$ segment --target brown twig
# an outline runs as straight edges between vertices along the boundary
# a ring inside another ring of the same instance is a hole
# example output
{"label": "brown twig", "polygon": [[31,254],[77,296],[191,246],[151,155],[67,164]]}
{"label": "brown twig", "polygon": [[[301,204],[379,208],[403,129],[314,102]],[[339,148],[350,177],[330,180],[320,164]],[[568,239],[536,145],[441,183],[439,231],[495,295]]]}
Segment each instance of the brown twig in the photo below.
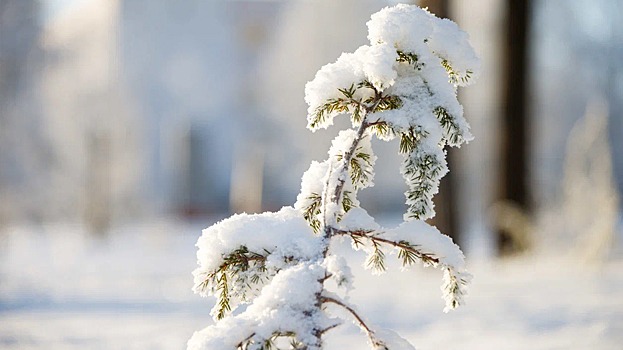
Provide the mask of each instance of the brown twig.
{"label": "brown twig", "polygon": [[366,333],[369,339],[374,346],[382,346],[387,349],[386,345],[380,340],[375,337],[374,333],[365,322],[358,314],[354,309],[343,302],[339,300],[332,297],[326,296],[322,296],[321,299],[322,303],[332,303],[341,307],[348,311],[355,319],[359,325]]}
{"label": "brown twig", "polygon": [[410,252],[423,261],[427,263],[434,264],[439,264],[440,262],[439,258],[436,257],[431,254],[423,252],[417,249],[413,246],[407,243],[399,242],[394,241],[379,237],[380,236],[370,235],[374,231],[364,230],[358,230],[352,231],[338,230],[334,230],[334,234],[343,235],[347,235],[352,237],[356,237],[365,238],[377,243],[382,243],[393,246],[397,248],[405,250]]}

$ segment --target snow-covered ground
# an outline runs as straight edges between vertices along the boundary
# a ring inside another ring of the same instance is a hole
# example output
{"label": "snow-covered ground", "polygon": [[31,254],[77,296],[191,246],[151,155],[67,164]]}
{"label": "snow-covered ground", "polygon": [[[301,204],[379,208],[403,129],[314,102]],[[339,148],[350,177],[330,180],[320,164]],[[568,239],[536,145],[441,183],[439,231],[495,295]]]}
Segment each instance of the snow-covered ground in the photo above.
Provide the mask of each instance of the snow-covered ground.
{"label": "snow-covered ground", "polygon": [[[94,239],[82,234],[80,229],[68,226],[12,229],[0,234],[0,349],[183,349],[192,332],[211,324],[209,313],[213,301],[192,294],[192,271],[196,266],[194,245],[202,225],[163,223],[120,228],[106,238]],[[474,278],[465,306],[447,314],[442,313],[444,305],[440,292],[441,274],[431,268],[402,273],[397,269],[380,276],[374,276],[361,268],[364,257],[351,253],[355,284],[350,299],[373,324],[396,330],[420,349],[620,349],[623,342],[623,259],[616,257],[602,264],[588,266],[560,258],[528,257],[500,262],[478,262],[468,259]],[[346,324],[327,338],[327,349],[365,349],[365,338],[355,326]],[[341,249],[349,251],[346,243]]]}

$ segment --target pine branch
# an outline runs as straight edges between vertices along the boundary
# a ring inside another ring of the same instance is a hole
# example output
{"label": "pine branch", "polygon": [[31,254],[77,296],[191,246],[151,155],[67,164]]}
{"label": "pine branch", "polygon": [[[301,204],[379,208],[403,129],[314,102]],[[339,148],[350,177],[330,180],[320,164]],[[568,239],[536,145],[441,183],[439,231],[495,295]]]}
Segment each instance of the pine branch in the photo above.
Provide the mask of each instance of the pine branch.
{"label": "pine branch", "polygon": [[[366,118],[369,113],[377,108],[383,96],[376,88],[370,84],[368,87],[374,90],[376,99],[373,104],[365,108],[362,117],[362,122],[357,131],[357,134],[350,147],[342,157],[342,164],[337,168],[338,172],[348,172],[350,163],[354,155],[359,143],[365,135],[365,131],[370,126],[366,122]],[[323,204],[323,208],[322,210],[323,216],[324,236],[328,239],[331,235],[332,229],[327,216],[327,203],[333,203],[338,204],[343,194],[345,182],[344,178],[339,178],[336,184],[334,185],[327,183],[325,185],[325,194],[322,200]],[[332,194],[327,192],[331,188],[335,189]],[[331,174],[328,174],[327,181],[331,178]],[[336,217],[337,218],[338,213],[335,213]]]}
{"label": "pine branch", "polygon": [[320,195],[316,193],[312,193],[306,198],[312,202],[303,210],[303,217],[309,224],[316,234],[320,229],[321,224],[318,218],[320,211],[321,203],[322,199]]}
{"label": "pine branch", "polygon": [[375,250],[368,260],[368,266],[381,270],[385,268],[380,268],[374,265],[373,259],[378,259],[375,255],[380,251],[382,245],[390,246],[398,249],[398,257],[401,261],[403,266],[407,267],[412,265],[419,261],[425,266],[439,267],[443,267],[444,271],[444,282],[442,288],[444,299],[449,300],[446,307],[445,311],[456,308],[462,304],[465,290],[471,276],[465,272],[461,272],[455,271],[453,267],[443,264],[440,257],[430,252],[423,251],[420,246],[416,245],[404,240],[399,241],[395,241],[381,237],[381,233],[370,230],[354,230],[350,231],[340,230],[335,230],[335,235],[345,235],[350,237],[356,247],[364,245],[365,240],[369,241]]}
{"label": "pine branch", "polygon": [[[377,106],[373,111],[376,112],[398,109],[402,107],[403,103],[402,99],[398,96],[394,95],[386,95],[388,96],[383,96],[380,100]],[[370,100],[370,103],[374,101]]]}
{"label": "pine branch", "polygon": [[458,273],[449,267],[444,270],[444,283],[442,286],[442,291],[445,299],[451,301],[445,305],[447,305],[444,311],[455,309],[460,306],[463,302],[463,297],[465,293],[466,287],[469,282],[471,275],[464,273]]}
{"label": "pine branch", "polygon": [[410,153],[414,151],[418,143],[419,138],[415,132],[413,126],[405,132],[401,133],[400,140],[399,149],[401,153]]}
{"label": "pine branch", "polygon": [[379,242],[373,239],[371,241],[374,251],[368,258],[366,264],[368,266],[382,272],[386,270],[385,259],[385,253],[381,250]]}
{"label": "pine branch", "polygon": [[449,82],[457,86],[459,83],[466,84],[470,81],[471,77],[472,77],[473,71],[469,69],[465,71],[465,74],[462,74],[455,70],[453,68],[448,60],[442,58],[441,64],[445,69],[447,73],[449,78]]}
{"label": "pine branch", "polygon": [[[232,283],[235,282],[237,285],[252,288],[251,284],[258,285],[263,282],[261,275],[267,273],[267,269],[265,265],[266,259],[270,252],[266,250],[265,255],[249,251],[246,246],[241,246],[229,254],[223,257],[223,261],[219,267],[214,271],[205,275],[205,278],[195,286],[195,290],[205,295],[210,290],[217,298],[217,305],[215,318],[219,320],[225,317],[231,310]],[[244,287],[235,294],[246,301],[246,289]],[[256,273],[249,276],[243,273],[254,269]]]}
{"label": "pine branch", "polygon": [[[374,134],[385,141],[399,136],[400,153],[404,155],[401,172],[408,185],[406,193],[408,209],[405,219],[425,219],[434,215],[432,197],[437,191],[440,179],[447,170],[444,149],[446,145],[458,146],[471,136],[467,124],[460,115],[452,115],[457,102],[451,92],[471,79],[472,71],[456,71],[447,59],[423,60],[428,54],[419,51],[423,56],[394,48],[411,47],[395,37],[395,31],[425,18],[442,40],[449,36],[448,29],[429,13],[416,7],[400,5],[384,9],[385,14],[372,16],[373,28],[383,28],[377,33],[369,32],[371,45],[341,56],[334,65],[325,65],[306,86],[306,100],[309,104],[308,126],[312,131],[329,125],[338,114],[349,114],[354,129],[346,131],[336,138],[326,162],[313,164],[303,177],[300,194],[294,208],[284,208],[281,212],[255,217],[241,216],[216,228],[235,232],[225,238],[212,236],[213,230],[204,231],[200,244],[200,267],[195,273],[195,291],[216,296],[217,300],[213,313],[218,321],[236,308],[239,301],[257,297],[255,306],[195,334],[189,343],[191,350],[204,350],[230,344],[239,350],[279,350],[283,348],[298,350],[321,350],[323,334],[338,326],[324,312],[327,304],[333,304],[347,311],[366,334],[375,350],[390,350],[353,308],[340,298],[326,294],[325,282],[330,278],[337,280],[351,276],[343,259],[328,252],[334,236],[349,236],[355,248],[363,246],[368,253],[366,265],[378,271],[386,270],[386,252],[396,252],[404,268],[420,262],[426,266],[440,267],[444,272],[443,292],[448,310],[461,304],[469,274],[463,271],[463,255],[445,236],[440,241],[408,235],[410,229],[419,230],[421,222],[407,222],[396,230],[384,233],[376,230],[340,230],[338,225],[350,210],[348,222],[362,218],[364,227],[375,227],[364,213],[356,213],[358,190],[372,185],[375,157],[370,148],[369,138]],[[438,85],[429,85],[425,78],[440,69],[439,64],[445,69],[451,82],[439,94]],[[263,252],[250,252],[244,244],[255,247],[258,233],[267,234],[274,245]],[[406,108],[423,103],[435,107],[424,116],[418,108]],[[469,65],[473,58],[457,54],[457,66]],[[275,288],[258,289],[267,281],[273,282]],[[391,237],[412,237],[417,244]],[[377,114],[375,122],[370,115],[391,110],[395,112]],[[311,194],[309,188],[324,187]],[[235,240],[237,249],[228,251]],[[433,248],[436,253],[426,252],[427,247]],[[439,233],[431,228],[426,234]],[[277,307],[280,312],[266,312]],[[431,111],[437,118],[428,119]],[[441,126],[442,135],[435,132]],[[369,60],[371,54],[379,59]],[[291,288],[299,288],[294,295]]]}
{"label": "pine branch", "polygon": [[444,107],[438,106],[433,111],[440,123],[444,131],[444,138],[446,141],[446,143],[452,146],[459,146],[465,142],[465,138],[461,129],[456,121],[456,118],[449,113]]}
{"label": "pine branch", "polygon": [[368,80],[365,80],[361,82],[358,85],[359,88],[365,88],[372,89],[377,95],[378,91],[374,85]]}
{"label": "pine branch", "polygon": [[347,99],[353,99],[353,97],[357,90],[354,85],[355,84],[350,84],[352,85],[348,88],[338,89]]}
{"label": "pine branch", "polygon": [[420,250],[417,245],[413,245],[406,241],[394,241],[380,237],[375,231],[365,230],[355,230],[353,231],[337,230],[334,232],[339,235],[348,235],[358,245],[363,245],[363,240],[369,240],[373,246],[375,250],[383,244],[394,247],[399,249],[399,258],[403,260],[403,265],[406,266],[412,265],[415,261],[419,260],[426,266],[437,266],[440,262],[439,258],[432,253],[427,253]]}
{"label": "pine branch", "polygon": [[434,215],[432,198],[438,188],[441,178],[447,170],[444,159],[439,160],[437,156],[418,149],[417,144],[410,154],[406,155],[403,164],[402,174],[408,185],[408,189],[405,193],[407,200],[408,209],[406,214],[406,218],[422,220],[432,217]]}
{"label": "pine branch", "polygon": [[406,52],[399,50],[397,52],[398,56],[399,57],[395,60],[399,62],[404,62],[413,66],[416,70],[421,71],[422,69],[425,65],[423,62],[419,64],[418,57],[415,53]]}
{"label": "pine branch", "polygon": [[[365,80],[356,85],[351,83],[351,86],[346,88],[337,88],[343,97],[333,98],[329,99],[323,104],[317,107],[312,115],[312,119],[309,123],[309,127],[313,130],[324,124],[330,115],[351,112],[351,119],[354,124],[359,124],[362,120],[364,113],[369,110],[369,106],[365,104],[370,103],[374,104],[378,91],[369,81]],[[393,109],[398,108],[401,104],[400,99],[396,96],[386,96],[381,102],[382,110]],[[376,94],[365,102],[356,99],[355,95],[358,90],[364,88],[373,89]],[[374,108],[378,106],[376,104]]]}
{"label": "pine branch", "polygon": [[369,123],[369,125],[374,131],[378,138],[386,138],[390,136],[394,136],[396,132],[392,129],[392,128],[387,122],[379,120],[375,121],[377,122],[373,122]]}
{"label": "pine branch", "polygon": [[[415,264],[418,258],[418,257],[417,253],[410,249],[407,249],[401,246],[399,251],[398,258],[402,260],[403,267],[404,266],[409,266]],[[399,243],[406,246],[411,246],[405,241],[400,241]]]}
{"label": "pine branch", "polygon": [[217,312],[216,319],[219,320],[225,317],[227,312],[231,311],[231,308],[229,294],[229,286],[227,280],[227,271],[221,271],[216,274],[217,289],[219,293],[217,300],[217,303],[219,307]]}
{"label": "pine branch", "polygon": [[405,131],[401,132],[401,136],[399,148],[400,153],[406,154],[414,152],[418,145],[420,144],[422,139],[426,138],[430,134],[419,125],[412,125]]}
{"label": "pine branch", "polygon": [[313,116],[313,120],[309,123],[310,129],[315,129],[322,125],[327,120],[328,116],[334,113],[344,113],[348,112],[348,103],[349,101],[342,98],[332,98],[334,99],[329,99],[326,103],[318,107],[315,112]]}
{"label": "pine branch", "polygon": [[241,350],[246,350],[251,348],[259,350],[282,350],[277,345],[278,338],[287,338],[289,346],[288,350],[306,350],[309,348],[296,338],[296,332],[292,331],[275,331],[267,339],[258,338],[256,333],[253,333],[236,345],[236,349]]}
{"label": "pine branch", "polygon": [[[368,186],[369,181],[373,176],[373,172],[371,155],[363,151],[361,147],[357,147],[356,152],[350,161],[350,166],[348,170],[352,184],[356,190],[363,188]],[[343,161],[344,155],[340,154],[336,157],[338,161]],[[350,204],[349,208],[353,206]],[[346,212],[350,209],[346,210]]]}
{"label": "pine branch", "polygon": [[342,203],[342,207],[345,213],[346,213],[351,210],[354,205],[354,203],[352,199],[351,198],[351,192],[349,191],[344,191]]}

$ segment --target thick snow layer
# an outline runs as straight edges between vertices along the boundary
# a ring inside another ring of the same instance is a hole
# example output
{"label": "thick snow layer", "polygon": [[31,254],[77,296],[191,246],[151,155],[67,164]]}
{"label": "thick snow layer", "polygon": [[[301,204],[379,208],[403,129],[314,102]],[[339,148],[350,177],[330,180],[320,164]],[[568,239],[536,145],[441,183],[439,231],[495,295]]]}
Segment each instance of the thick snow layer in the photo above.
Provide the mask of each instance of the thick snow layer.
{"label": "thick snow layer", "polygon": [[307,171],[303,174],[301,182],[301,190],[297,196],[297,200],[294,205],[295,209],[303,210],[311,205],[315,198],[321,196],[328,176],[329,165],[327,161],[320,162],[312,161]]}
{"label": "thick snow layer", "polygon": [[322,256],[323,245],[322,240],[317,237],[302,216],[299,211],[291,207],[285,207],[276,213],[268,212],[260,214],[241,214],[235,215],[205,229],[197,243],[197,256],[199,267],[193,271],[195,285],[193,290],[202,295],[216,295],[221,301],[222,285],[218,282],[223,275],[216,275],[225,264],[226,258],[243,248],[247,252],[264,258],[265,262],[259,267],[251,265],[237,272],[235,277],[228,275],[229,282],[226,291],[229,307],[225,309],[217,306],[211,311],[216,320],[222,312],[234,311],[241,303],[245,303],[253,297],[258,295],[262,287],[280,270],[301,261],[314,261]]}
{"label": "thick snow layer", "polygon": [[[429,42],[429,47],[441,58],[447,60],[453,69],[461,76],[466,76],[467,71],[471,71],[472,77],[476,78],[480,73],[481,66],[480,61],[471,45],[469,45],[469,35],[458,27],[456,23],[447,19],[441,19],[434,17],[434,30]],[[474,80],[473,79],[464,82],[458,81],[457,85],[462,86],[471,84]]]}
{"label": "thick snow layer", "polygon": [[418,220],[414,220],[403,223],[397,227],[383,232],[382,237],[396,241],[406,241],[420,248],[425,252],[434,253],[439,259],[441,264],[445,266],[449,266],[459,271],[465,271],[465,263],[463,254],[458,246],[453,242],[451,238],[443,234],[435,227],[423,221]]}
{"label": "thick snow layer", "polygon": [[365,209],[357,207],[359,208],[353,208],[347,213],[343,217],[339,224],[339,228],[346,231],[350,231],[365,230],[375,231],[381,229],[381,226],[376,223],[373,217],[369,215]]}
{"label": "thick snow layer", "polygon": [[[370,46],[364,45],[360,47],[353,53],[343,53],[335,62],[323,66],[316,74],[315,78],[306,84],[305,91],[305,99],[309,106],[308,113],[312,116],[318,108],[330,100],[344,97],[339,90],[354,87],[365,80],[369,81],[373,86],[381,91],[392,85],[397,76],[397,72],[394,68],[398,55],[396,49],[391,45],[383,43]],[[353,98],[357,100],[374,96],[372,89],[358,89]],[[341,112],[331,112],[324,123],[320,123],[319,127],[326,128],[333,124],[332,118]],[[312,128],[313,132],[318,128]]]}
{"label": "thick snow layer", "polygon": [[[194,331],[212,323],[210,315],[210,300],[199,298],[191,292],[190,272],[196,265],[193,248],[202,224],[192,226],[167,223],[155,223],[118,229],[107,239],[91,238],[76,227],[16,228],[1,232],[0,237],[0,350],[47,350],[102,349],[159,350],[182,349]],[[594,266],[581,265],[572,260],[559,260],[542,256],[530,256],[517,260],[480,262],[469,266],[475,276],[465,306],[444,315],[438,289],[440,274],[438,270],[417,268],[401,273],[395,260],[388,258],[389,271],[381,276],[373,276],[361,266],[366,256],[360,252],[353,252],[347,239],[336,250],[346,256],[352,271],[354,288],[350,293],[350,300],[365,317],[380,327],[393,329],[419,349],[510,350],[593,349],[618,350],[623,341],[623,262],[620,257]],[[356,326],[346,323],[328,334],[326,350],[367,348],[367,340]]]}
{"label": "thick snow layer", "polygon": [[279,257],[292,257],[312,260],[321,253],[321,244],[305,220],[301,216],[299,211],[291,207],[285,207],[276,213],[268,212],[260,214],[237,214],[205,229],[197,243],[197,257],[200,267],[192,274],[199,275],[204,272],[210,272],[218,268],[222,261],[222,257],[228,254],[243,245],[251,251],[262,254],[268,251],[272,255]]}
{"label": "thick snow layer", "polygon": [[[228,317],[200,331],[194,333],[188,344],[188,350],[231,350],[248,339],[253,339],[260,343],[266,339],[270,339],[274,331],[287,332],[295,332],[298,340],[306,344],[315,344],[314,332],[318,324],[324,328],[330,325],[330,320],[315,307],[316,295],[321,289],[321,285],[318,281],[324,276],[324,268],[316,264],[301,264],[282,270],[275,276],[272,282],[263,289],[261,293],[245,311],[238,315]],[[319,350],[315,347],[310,346],[310,350]]]}
{"label": "thick snow layer", "polygon": [[[342,113],[338,112],[329,112],[325,122],[321,123],[315,128],[311,128],[312,115],[315,114],[316,110],[328,101],[332,99],[343,97],[339,90],[340,89],[348,88],[352,85],[365,80],[366,75],[363,70],[361,56],[363,49],[353,53],[344,53],[333,63],[328,64],[322,67],[316,74],[314,79],[306,84],[305,89],[305,100],[309,106],[308,111],[308,126],[313,132],[319,128],[326,128],[333,125],[333,118]],[[357,98],[366,98],[372,96],[372,90],[369,90],[367,95],[358,95]],[[360,93],[365,93],[361,88]]]}
{"label": "thick snow layer", "polygon": [[[465,77],[469,70],[472,77],[476,77],[480,71],[480,62],[469,42],[469,35],[461,29],[451,20],[438,18],[427,11],[417,7],[403,4],[386,8],[373,15],[368,23],[369,33],[368,37],[371,43],[390,43],[398,49],[405,52],[416,53],[422,61],[428,62],[434,55],[446,61],[460,77]],[[472,83],[473,79],[463,81],[458,80],[457,85],[462,86]]]}
{"label": "thick snow layer", "polygon": [[375,335],[380,339],[382,339],[384,343],[389,349],[394,350],[416,350],[407,340],[403,338],[395,332],[391,330],[387,329],[380,329],[375,331]]}
{"label": "thick snow layer", "polygon": [[[446,19],[440,19],[418,7],[401,4],[386,8],[372,15],[368,24],[370,46],[364,45],[352,53],[343,53],[335,62],[323,66],[312,81],[308,82],[305,89],[305,99],[308,104],[308,127],[314,131],[332,125],[334,117],[345,112],[338,108],[326,111],[323,118],[317,119],[317,112],[327,104],[341,99],[351,103],[343,93],[344,89],[355,88],[353,100],[362,100],[373,95],[372,89],[359,88],[359,84],[367,80],[380,92],[400,97],[403,103],[402,108],[375,114],[382,120],[387,121],[397,132],[416,125],[432,135],[429,139],[431,144],[437,144],[439,125],[432,111],[442,107],[450,116],[462,137],[454,141],[449,137],[453,129],[445,130],[444,144],[458,146],[473,138],[469,131],[469,126],[463,117],[463,110],[456,97],[456,86],[470,85],[479,73],[480,62],[469,42],[469,36],[453,22]],[[404,62],[399,53],[415,58],[415,62]],[[353,106],[349,105],[346,110],[353,113]]]}
{"label": "thick snow layer", "polygon": [[368,29],[368,38],[371,44],[380,43],[388,43],[403,51],[415,53],[421,56],[427,55],[429,51],[426,44],[427,39],[433,34],[434,29],[432,19],[432,15],[419,7],[400,4],[393,7],[388,7],[372,15],[371,20],[367,23]]}
{"label": "thick snow layer", "polygon": [[[416,6],[399,4],[374,13],[367,24],[370,44],[361,46],[352,53],[343,53],[337,60],[322,67],[305,87],[305,99],[308,105],[308,128],[313,131],[331,126],[335,117],[341,114],[350,114],[353,127],[377,126],[374,134],[386,142],[400,137],[400,150],[404,158],[401,171],[408,188],[405,195],[408,208],[404,220],[427,220],[435,215],[432,197],[437,193],[440,180],[447,172],[445,146],[459,147],[473,138],[457,97],[457,87],[470,84],[478,73],[481,64],[469,42],[469,36],[453,22],[439,18]],[[344,154],[347,143],[356,136],[353,130],[341,133],[334,142],[329,156]],[[335,163],[330,161],[325,183],[331,188],[345,176],[341,170],[333,171]],[[303,191],[295,207],[300,208],[302,203],[309,207],[311,197],[307,191]],[[325,216],[324,223],[335,223],[336,217]],[[371,186],[370,182],[354,184],[356,188]],[[319,176],[314,187],[318,187]]]}

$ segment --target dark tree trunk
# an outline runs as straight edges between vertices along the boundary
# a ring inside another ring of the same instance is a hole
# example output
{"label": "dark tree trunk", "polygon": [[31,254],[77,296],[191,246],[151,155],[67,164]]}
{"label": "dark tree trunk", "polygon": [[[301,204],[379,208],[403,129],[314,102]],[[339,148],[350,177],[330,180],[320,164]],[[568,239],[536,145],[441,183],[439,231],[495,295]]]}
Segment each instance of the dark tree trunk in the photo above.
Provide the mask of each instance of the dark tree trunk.
{"label": "dark tree trunk", "polygon": [[[527,0],[520,1],[514,0],[506,0],[505,37],[503,59],[504,83],[502,99],[501,162],[499,200],[503,202],[516,205],[526,213],[529,213],[531,200],[529,184],[528,152],[529,140],[529,128],[527,95],[528,77],[528,40],[531,1]],[[500,255],[504,255],[517,252],[520,248],[510,232],[499,230],[497,236],[497,247]]]}
{"label": "dark tree trunk", "polygon": [[420,0],[418,3],[420,7],[424,8],[428,8],[429,12],[430,12],[441,18],[449,18],[449,0]]}

